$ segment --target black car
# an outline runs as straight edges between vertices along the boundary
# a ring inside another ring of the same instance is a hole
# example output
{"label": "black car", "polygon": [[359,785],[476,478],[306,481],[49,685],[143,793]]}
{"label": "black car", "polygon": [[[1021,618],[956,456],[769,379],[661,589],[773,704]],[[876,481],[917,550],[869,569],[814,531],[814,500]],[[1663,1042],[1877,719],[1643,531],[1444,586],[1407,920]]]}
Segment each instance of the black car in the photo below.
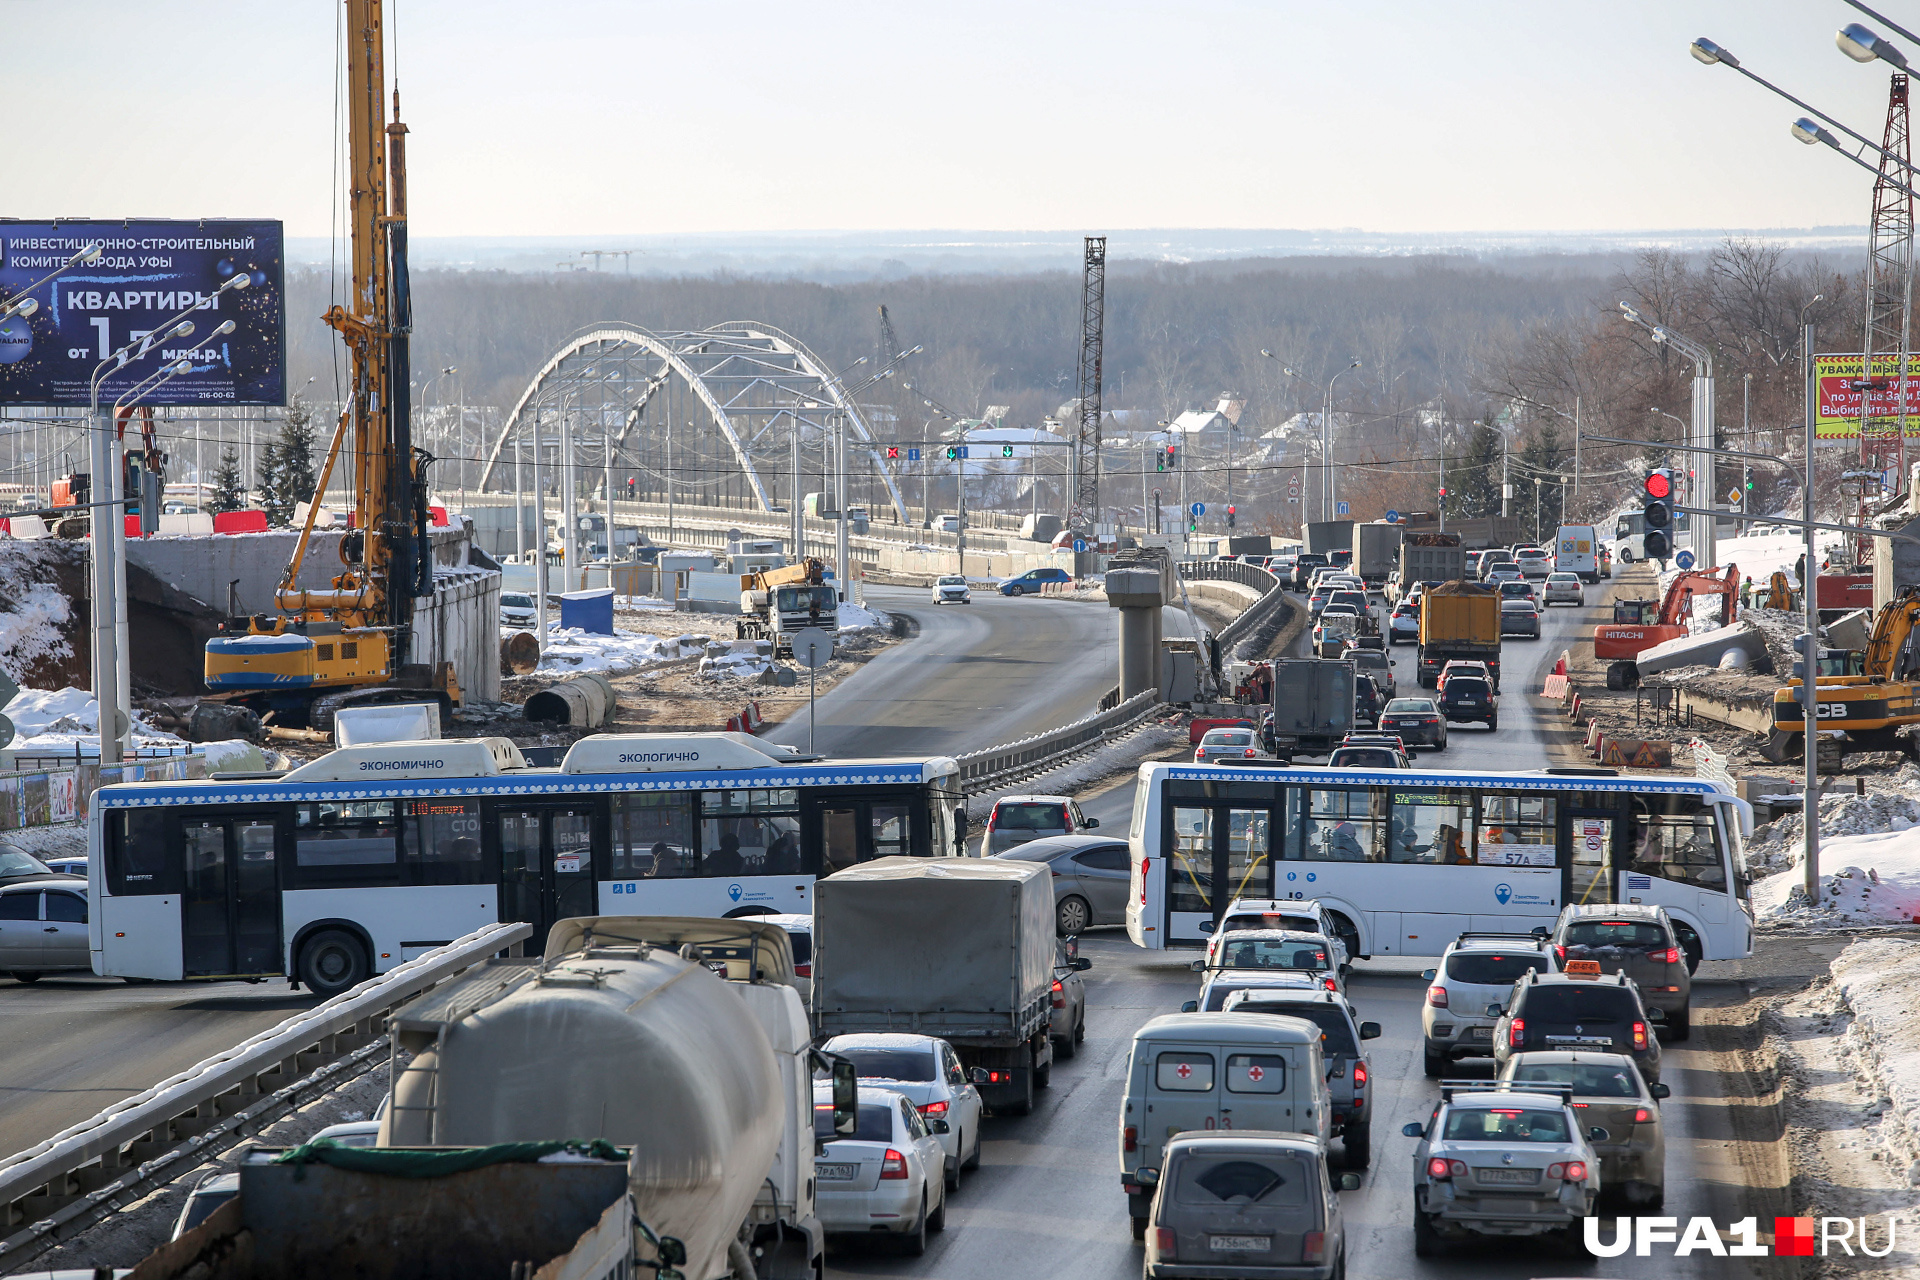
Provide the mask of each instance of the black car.
{"label": "black car", "polygon": [[1371,677],[1362,673],[1357,673],[1354,678],[1355,695],[1354,700],[1354,720],[1356,724],[1364,724],[1370,727],[1377,726],[1385,701]]}
{"label": "black car", "polygon": [[1440,710],[1443,717],[1450,722],[1484,722],[1490,730],[1497,730],[1497,699],[1487,681],[1475,677],[1456,675],[1447,681],[1440,693]]}
{"label": "black car", "polygon": [[1327,556],[1319,553],[1304,553],[1296,559],[1290,573],[1290,587],[1296,591],[1304,590],[1308,584],[1315,569],[1325,567],[1328,563]]}
{"label": "black car", "polygon": [[1506,1007],[1489,1006],[1488,1015],[1500,1017],[1492,1035],[1496,1069],[1503,1069],[1512,1054],[1543,1050],[1585,1050],[1629,1055],[1649,1082],[1659,1081],[1661,1048],[1654,1026],[1662,1017],[1658,1010],[1648,1011],[1637,986],[1624,974],[1602,975],[1595,961],[1569,961],[1567,973],[1528,972],[1515,982]]}
{"label": "black car", "polygon": [[1381,731],[1396,733],[1408,747],[1429,746],[1443,751],[1447,744],[1446,722],[1434,700],[1424,697],[1393,699],[1384,709],[1378,726]]}

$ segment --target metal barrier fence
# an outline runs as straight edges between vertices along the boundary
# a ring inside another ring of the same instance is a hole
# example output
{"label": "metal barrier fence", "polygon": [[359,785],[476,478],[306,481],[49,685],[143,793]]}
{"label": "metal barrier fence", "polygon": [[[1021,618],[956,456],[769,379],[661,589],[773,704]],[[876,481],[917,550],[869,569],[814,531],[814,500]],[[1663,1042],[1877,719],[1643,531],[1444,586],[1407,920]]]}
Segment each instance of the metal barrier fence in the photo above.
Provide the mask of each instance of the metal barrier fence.
{"label": "metal barrier fence", "polygon": [[307,1102],[320,1090],[304,1088],[325,1078],[325,1088],[359,1073],[385,1044],[384,1023],[393,1008],[531,936],[530,923],[500,923],[480,929],[291,1018],[11,1157],[0,1159],[0,1241],[0,1273],[9,1272],[115,1209]]}
{"label": "metal barrier fence", "polygon": [[1216,638],[1224,651],[1265,619],[1268,613],[1284,599],[1285,587],[1283,580],[1265,569],[1239,561],[1198,560],[1180,562],[1177,567],[1181,577],[1189,581],[1207,580],[1235,582],[1262,591],[1262,596],[1219,632]]}
{"label": "metal barrier fence", "polygon": [[1144,718],[1159,704],[1158,690],[1148,690],[1066,725],[1011,743],[958,756],[962,783],[985,781],[1016,770],[1028,769],[1071,752]]}

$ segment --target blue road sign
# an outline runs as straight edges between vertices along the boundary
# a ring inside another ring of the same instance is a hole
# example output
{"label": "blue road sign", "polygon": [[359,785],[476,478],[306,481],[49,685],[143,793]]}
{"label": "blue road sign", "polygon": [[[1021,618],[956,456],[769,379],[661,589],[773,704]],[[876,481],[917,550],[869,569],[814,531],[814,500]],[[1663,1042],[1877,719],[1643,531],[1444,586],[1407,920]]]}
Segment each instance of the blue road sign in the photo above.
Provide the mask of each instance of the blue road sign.
{"label": "blue road sign", "polygon": [[1205,504],[1200,502],[1196,502],[1190,505],[1190,511],[1191,515],[1198,517],[1205,514]]}
{"label": "blue road sign", "polygon": [[1076,539],[1073,543],[1073,550],[1077,553],[1084,553],[1088,550],[1089,546],[1088,542],[1084,539]]}
{"label": "blue road sign", "polygon": [[1390,510],[1385,514],[1385,518],[1388,523],[1398,523],[1400,518],[1399,513],[1395,510]]}
{"label": "blue road sign", "polygon": [[1336,503],[1336,516],[1346,516],[1350,514],[1350,503],[1343,501]]}
{"label": "blue road sign", "polygon": [[1695,556],[1689,551],[1681,550],[1675,558],[1675,563],[1681,570],[1691,569],[1695,563]]}
{"label": "blue road sign", "polygon": [[919,461],[921,457],[921,451],[917,448],[909,448],[907,452],[907,457],[909,461]]}

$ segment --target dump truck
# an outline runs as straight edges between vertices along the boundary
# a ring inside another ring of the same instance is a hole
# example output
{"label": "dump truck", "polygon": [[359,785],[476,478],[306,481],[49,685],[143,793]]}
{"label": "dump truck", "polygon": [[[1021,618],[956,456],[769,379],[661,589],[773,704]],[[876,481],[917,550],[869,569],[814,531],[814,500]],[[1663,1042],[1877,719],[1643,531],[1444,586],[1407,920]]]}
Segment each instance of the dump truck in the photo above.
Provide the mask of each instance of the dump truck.
{"label": "dump truck", "polygon": [[818,1036],[863,1032],[910,1032],[944,1038],[953,1045],[964,1067],[986,1070],[981,1099],[998,1114],[1029,1114],[1036,1088],[1048,1085],[1053,1057],[1050,1034],[1056,934],[1052,877],[1044,864],[997,859],[887,857],[835,872],[815,882],[812,1003]]}
{"label": "dump truck", "polygon": [[760,1280],[799,1280],[816,1274],[825,1241],[814,1210],[813,1068],[828,1066],[811,1048],[810,1028],[794,979],[791,940],[782,928],[745,919],[604,916],[563,919],[553,927],[541,957],[491,961],[400,1007],[388,1023],[396,1045],[390,1106],[379,1134],[379,1147],[475,1146],[565,1138],[602,1140],[634,1149],[627,1182],[639,1219],[685,1243],[688,1278],[725,1274],[732,1242],[747,1241]]}
{"label": "dump truck", "polygon": [[1495,586],[1456,580],[1426,590],[1421,599],[1417,676],[1422,687],[1433,688],[1445,663],[1454,660],[1474,660],[1486,663],[1496,689],[1499,685],[1500,623],[1500,594]]}
{"label": "dump truck", "polygon": [[816,558],[807,558],[795,564],[740,575],[742,619],[736,624],[736,639],[773,639],[777,658],[791,656],[793,632],[807,627],[837,633],[838,588],[828,580],[824,564]]}
{"label": "dump truck", "polygon": [[1399,567],[1400,547],[1404,531],[1399,526],[1382,523],[1353,522],[1351,538],[1354,554],[1351,571],[1361,577],[1370,590],[1381,590]]}
{"label": "dump truck", "polygon": [[1434,532],[1420,533],[1404,533],[1399,555],[1398,569],[1388,593],[1396,602],[1408,592],[1415,583],[1439,583],[1463,579],[1465,571],[1465,553],[1459,534]]}
{"label": "dump truck", "polygon": [[1295,755],[1328,755],[1354,728],[1355,668],[1350,662],[1312,659],[1283,659],[1272,663],[1272,727],[1265,737],[1267,746],[1279,757],[1290,762]]}

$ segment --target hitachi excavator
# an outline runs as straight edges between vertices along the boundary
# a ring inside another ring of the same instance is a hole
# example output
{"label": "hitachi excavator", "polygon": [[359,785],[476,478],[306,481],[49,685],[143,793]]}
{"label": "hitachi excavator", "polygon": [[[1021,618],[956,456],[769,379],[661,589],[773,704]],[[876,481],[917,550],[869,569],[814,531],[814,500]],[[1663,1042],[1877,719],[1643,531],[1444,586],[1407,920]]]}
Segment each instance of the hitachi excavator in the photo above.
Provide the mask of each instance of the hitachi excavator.
{"label": "hitachi excavator", "polygon": [[1720,595],[1721,626],[1734,621],[1739,575],[1737,566],[1729,566],[1722,577],[1701,571],[1683,572],[1671,583],[1657,613],[1649,617],[1652,600],[1616,601],[1614,621],[1595,628],[1594,645],[1596,659],[1610,662],[1607,672],[1608,689],[1629,689],[1638,685],[1639,674],[1634,658],[1661,643],[1687,635],[1696,595]]}
{"label": "hitachi excavator", "polygon": [[[1844,674],[1846,655],[1820,656],[1815,686],[1817,723],[1822,730],[1843,729],[1856,751],[1915,749],[1900,730],[1920,722],[1915,696],[1920,692],[1920,587],[1907,587],[1876,616],[1860,674]],[[1800,701],[1802,679],[1796,678],[1775,693],[1772,730],[1765,753],[1769,759],[1784,759],[1800,751],[1805,727],[1804,707]]]}
{"label": "hitachi excavator", "polygon": [[[206,648],[205,678],[216,699],[244,703],[282,726],[327,729],[340,705],[400,701],[438,701],[446,713],[461,697],[449,663],[430,668],[411,662],[413,600],[432,591],[426,474],[431,457],[411,442],[409,342],[412,320],[408,265],[404,126],[395,89],[391,123],[385,109],[383,0],[346,0],[352,284],[345,305],[336,305],[322,318],[339,333],[350,355],[351,388],[291,559],[275,596],[279,613],[229,617]],[[343,568],[327,590],[302,590],[297,583],[326,486],[345,446],[354,468],[352,526],[339,544]]]}

